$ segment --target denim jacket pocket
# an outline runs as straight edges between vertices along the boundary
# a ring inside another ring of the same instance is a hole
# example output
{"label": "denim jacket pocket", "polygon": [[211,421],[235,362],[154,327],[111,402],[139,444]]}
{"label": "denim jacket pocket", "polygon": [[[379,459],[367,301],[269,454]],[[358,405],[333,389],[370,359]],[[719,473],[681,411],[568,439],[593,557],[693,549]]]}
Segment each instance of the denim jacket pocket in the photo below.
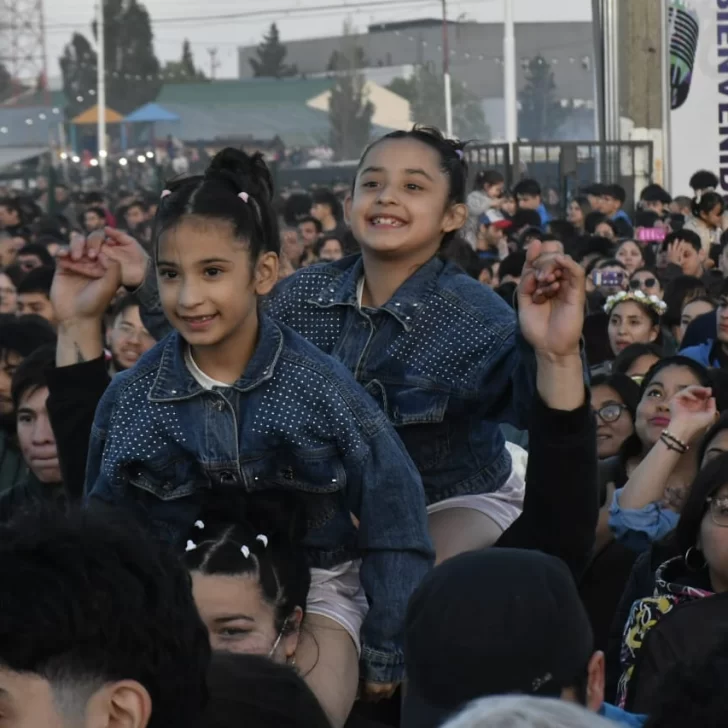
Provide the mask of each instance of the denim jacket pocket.
{"label": "denim jacket pocket", "polygon": [[426,473],[439,467],[451,455],[450,428],[445,419],[449,398],[447,394],[415,388],[390,388],[387,395],[389,407],[388,415],[420,473]]}
{"label": "denim jacket pocket", "polygon": [[171,501],[190,496],[203,489],[208,487],[201,477],[196,477],[194,472],[185,461],[177,461],[158,466],[151,463],[132,462],[123,466],[125,477],[129,484],[150,494],[162,501]]}

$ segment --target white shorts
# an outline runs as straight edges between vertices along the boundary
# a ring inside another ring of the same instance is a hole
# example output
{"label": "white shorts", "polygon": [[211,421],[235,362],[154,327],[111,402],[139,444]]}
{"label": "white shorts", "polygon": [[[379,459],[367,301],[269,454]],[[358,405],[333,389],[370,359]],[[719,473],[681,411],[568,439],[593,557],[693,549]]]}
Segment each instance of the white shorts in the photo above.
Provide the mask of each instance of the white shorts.
{"label": "white shorts", "polygon": [[487,516],[492,520],[504,531],[511,525],[522,512],[525,493],[525,477],[528,454],[524,449],[512,443],[505,443],[513,462],[510,476],[499,490],[491,493],[458,496],[441,501],[427,507],[428,515],[454,508],[462,508],[475,510]]}
{"label": "white shorts", "polygon": [[361,559],[342,563],[329,570],[317,568],[311,568],[311,584],[307,601],[307,613],[328,617],[345,629],[352,639],[357,649],[357,654],[361,655],[360,630],[369,610],[369,605],[359,577]]}
{"label": "white shorts", "polygon": [[[360,581],[361,559],[342,563],[330,570],[317,568],[311,568],[311,584],[307,602],[307,613],[327,617],[343,627],[353,640],[359,656],[361,652],[360,630],[369,610],[369,604]],[[506,443],[514,465],[509,478],[499,490],[493,493],[459,496],[442,501],[427,508],[428,514],[452,508],[466,508],[478,511],[488,516],[505,531],[521,513],[525,491],[525,474],[528,455],[525,450],[511,443]]]}

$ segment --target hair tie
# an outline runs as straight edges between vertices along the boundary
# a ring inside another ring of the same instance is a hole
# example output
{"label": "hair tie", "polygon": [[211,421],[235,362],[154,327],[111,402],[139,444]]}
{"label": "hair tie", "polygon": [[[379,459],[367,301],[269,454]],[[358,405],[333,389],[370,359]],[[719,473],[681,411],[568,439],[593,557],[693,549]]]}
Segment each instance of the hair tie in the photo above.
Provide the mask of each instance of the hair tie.
{"label": "hair tie", "polygon": [[263,534],[259,534],[256,536],[256,540],[261,542],[262,543],[264,548],[267,548],[268,544],[268,537]]}
{"label": "hair tie", "polygon": [[244,201],[246,203],[248,203],[249,199],[249,194],[243,191],[238,194],[238,197]]}
{"label": "hair tie", "polygon": [[455,152],[459,159],[462,161],[464,157],[464,153],[462,149],[456,149]]}
{"label": "hair tie", "polygon": [[161,194],[159,199],[163,199],[171,194],[171,191],[168,189],[164,189]]}
{"label": "hair tie", "polygon": [[187,543],[185,551],[188,552],[196,549],[198,547],[197,546],[192,540],[188,540]]}
{"label": "hair tie", "polygon": [[245,545],[243,545],[241,549],[241,552],[246,559],[250,557],[250,552],[249,548]]}

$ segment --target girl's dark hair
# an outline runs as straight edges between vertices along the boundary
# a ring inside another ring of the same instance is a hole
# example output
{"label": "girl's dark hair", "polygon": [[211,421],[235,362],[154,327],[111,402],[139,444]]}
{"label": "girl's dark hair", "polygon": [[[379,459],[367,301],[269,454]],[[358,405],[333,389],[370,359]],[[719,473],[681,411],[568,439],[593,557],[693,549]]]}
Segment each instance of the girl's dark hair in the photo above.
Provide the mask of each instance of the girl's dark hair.
{"label": "girl's dark hair", "polygon": [[654,228],[661,217],[655,212],[651,210],[640,210],[636,213],[635,220],[635,227],[650,228]]}
{"label": "girl's dark hair", "polygon": [[589,203],[588,197],[584,195],[575,195],[570,201],[570,203],[573,202],[577,203],[581,209],[583,214],[585,218],[591,211],[591,207]]}
{"label": "girl's dark hair", "polygon": [[16,290],[25,276],[26,272],[18,264],[13,264],[5,268],[1,271],[8,277],[13,284]]}
{"label": "girl's dark hair", "polygon": [[[357,177],[367,156],[372,149],[383,142],[391,140],[414,139],[432,148],[439,155],[441,171],[449,178],[448,205],[466,203],[468,171],[468,167],[464,154],[466,143],[455,139],[448,139],[435,127],[415,125],[410,131],[398,130],[385,135],[371,143],[365,150],[358,165],[354,181],[354,191]],[[458,231],[451,231],[443,237],[441,247],[445,246],[457,235]]]}
{"label": "girl's dark hair", "polygon": [[506,182],[503,174],[497,170],[491,169],[478,172],[475,178],[473,188],[477,191],[483,190],[487,186],[492,186]]}
{"label": "girl's dark hair", "polygon": [[698,473],[692,485],[686,502],[682,510],[676,531],[676,541],[681,553],[686,553],[689,548],[696,546],[701,523],[708,508],[707,499],[713,495],[724,485],[728,483],[728,453],[719,456],[704,466]]}
{"label": "girl's dark hair", "polygon": [[712,172],[704,170],[700,170],[693,174],[689,182],[690,187],[695,191],[718,187],[719,181],[718,177]]}
{"label": "girl's dark hair", "polygon": [[708,448],[713,439],[721,432],[728,429],[728,412],[723,412],[715,423],[707,432],[702,439],[698,453],[698,462],[702,463]]}
{"label": "girl's dark hair", "polygon": [[608,221],[608,218],[603,214],[597,211],[592,211],[587,214],[584,224],[585,230],[589,235],[595,235],[596,228],[600,223]]}
{"label": "girl's dark hair", "polygon": [[720,205],[721,209],[721,213],[725,208],[725,204],[722,196],[716,192],[707,192],[693,199],[692,204],[692,213],[695,218],[700,218],[701,213],[707,214],[715,207]]}
{"label": "girl's dark hair", "polygon": [[[280,241],[277,217],[272,203],[273,195],[273,183],[270,172],[260,153],[250,154],[228,147],[217,153],[210,163],[204,175],[177,179],[168,183],[166,189],[171,193],[160,198],[156,217],[154,240],[157,246],[161,234],[177,226],[186,216],[195,216],[224,221],[232,225],[235,237],[248,242],[253,261],[264,252],[280,252]],[[247,195],[247,202],[240,198],[240,193]]]}
{"label": "girl's dark hair", "polygon": [[614,373],[610,375],[604,374],[597,375],[592,378],[591,385],[592,389],[598,386],[606,386],[617,392],[625,406],[627,407],[633,421],[640,396],[640,387],[635,381],[625,374],[621,373]]}
{"label": "girl's dark hair", "polygon": [[300,544],[303,533],[303,519],[297,502],[291,497],[280,490],[245,498],[234,492],[221,493],[209,501],[187,538],[186,564],[189,570],[209,575],[251,576],[258,582],[264,600],[275,609],[275,628],[280,632],[294,626],[286,623],[297,606],[304,610],[310,585],[310,573],[304,550]]}
{"label": "girl's dark hair", "polygon": [[260,655],[218,652],[213,654],[208,673],[208,687],[209,699],[203,719],[200,724],[201,728],[238,728],[243,725],[247,728],[330,728],[330,724],[317,699],[301,677],[290,667],[278,664]]}
{"label": "girl's dark hair", "polygon": [[648,343],[636,343],[628,346],[615,358],[612,369],[613,373],[618,373],[625,374],[636,360],[643,356],[649,355],[653,355],[661,359],[664,357],[664,352],[662,347],[654,342]]}
{"label": "girl's dark hair", "polygon": [[703,282],[698,278],[691,276],[683,275],[679,275],[670,282],[665,289],[664,296],[664,301],[668,308],[662,318],[663,325],[671,327],[680,325],[682,312],[682,309],[686,301],[707,295],[707,290]]}
{"label": "girl's dark hair", "polygon": [[[699,381],[700,386],[711,387],[711,379],[709,371],[700,364],[693,360],[684,356],[677,355],[661,359],[649,370],[643,379],[640,391],[640,401],[656,376],[663,370],[670,367],[683,367],[689,369]],[[623,443],[619,456],[620,464],[619,469],[621,473],[626,474],[625,466],[628,459],[639,454],[642,450],[642,445],[636,432]],[[621,486],[626,481],[626,477],[616,485]]]}

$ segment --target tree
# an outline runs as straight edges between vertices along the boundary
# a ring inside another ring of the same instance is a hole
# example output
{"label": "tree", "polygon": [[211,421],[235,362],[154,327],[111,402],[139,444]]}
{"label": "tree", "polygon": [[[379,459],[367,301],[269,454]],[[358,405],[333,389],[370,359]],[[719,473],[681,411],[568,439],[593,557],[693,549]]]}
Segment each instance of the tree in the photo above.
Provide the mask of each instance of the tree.
{"label": "tree", "polygon": [[375,107],[368,98],[365,78],[361,71],[364,56],[351,40],[348,23],[344,28],[344,37],[341,50],[334,59],[336,64],[331,70],[337,74],[331,91],[329,103],[330,143],[336,160],[357,159],[371,138],[372,122]]}
{"label": "tree", "polygon": [[529,61],[526,71],[526,84],[520,95],[519,132],[519,137],[526,139],[547,141],[555,137],[559,129],[565,121],[568,112],[561,105],[556,93],[556,86],[553,72],[547,60],[541,56],[537,56]]}
{"label": "tree", "polygon": [[[327,65],[327,71],[331,72],[335,72],[342,67],[346,67],[347,63],[346,59],[341,57],[340,51],[335,49],[331,54],[330,58]],[[355,68],[365,68],[370,65],[365,53],[361,46],[356,45],[352,51]]]}
{"label": "tree", "polygon": [[294,65],[286,65],[284,61],[287,54],[287,47],[280,42],[280,36],[276,23],[272,23],[268,33],[256,50],[258,58],[249,59],[255,77],[268,77],[281,78],[294,76],[298,74],[298,68]]}
{"label": "tree", "polygon": [[[431,67],[424,65],[419,67],[409,79],[398,77],[392,80],[387,89],[411,102],[411,120],[416,123],[434,126],[442,130],[446,129],[446,117],[444,101],[444,79],[440,74],[433,71]],[[451,78],[451,97],[453,120],[453,131],[456,137],[465,140],[489,140],[490,130],[486,122],[482,107],[477,98],[467,90],[463,84]]]}
{"label": "tree", "polygon": [[64,95],[68,101],[67,114],[69,118],[73,118],[91,105],[94,97],[88,92],[96,89],[96,76],[97,56],[86,37],[78,33],[74,33],[70,43],[65,47],[63,55],[59,60],[62,73]]}
{"label": "tree", "polygon": [[168,82],[175,83],[184,83],[198,81],[205,81],[207,78],[202,70],[196,68],[189,40],[183,40],[182,53],[180,61],[168,61],[165,65],[163,71],[163,75]]}
{"label": "tree", "polygon": [[4,64],[0,63],[0,102],[14,95],[14,89],[15,91],[14,83],[9,71],[7,69]]}
{"label": "tree", "polygon": [[[104,0],[105,28],[105,58],[107,105],[123,115],[156,98],[161,85],[160,66],[153,49],[153,37],[149,15],[144,5],[135,0]],[[91,106],[94,97],[97,57],[89,42],[83,35],[75,33],[60,60],[66,94],[69,101],[69,113],[77,113]],[[92,25],[93,36],[97,38],[97,26],[95,21]]]}

